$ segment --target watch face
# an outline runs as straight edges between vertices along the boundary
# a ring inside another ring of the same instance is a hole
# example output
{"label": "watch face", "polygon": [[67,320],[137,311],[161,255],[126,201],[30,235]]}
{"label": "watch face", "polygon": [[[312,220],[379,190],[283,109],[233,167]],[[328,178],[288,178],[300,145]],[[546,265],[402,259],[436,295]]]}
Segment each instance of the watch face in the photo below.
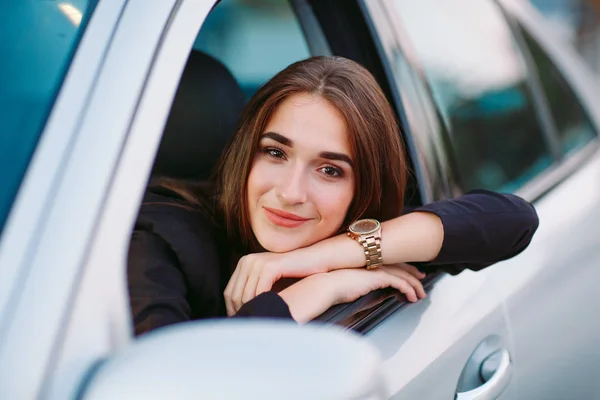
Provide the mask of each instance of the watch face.
{"label": "watch face", "polygon": [[369,234],[378,230],[380,225],[378,221],[374,219],[364,219],[356,221],[349,228],[353,233],[361,235]]}

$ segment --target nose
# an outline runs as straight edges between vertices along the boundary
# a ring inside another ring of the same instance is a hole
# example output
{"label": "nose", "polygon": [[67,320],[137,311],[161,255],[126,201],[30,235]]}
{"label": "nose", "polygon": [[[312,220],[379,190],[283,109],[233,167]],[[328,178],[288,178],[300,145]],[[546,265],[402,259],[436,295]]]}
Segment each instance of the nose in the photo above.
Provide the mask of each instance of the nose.
{"label": "nose", "polygon": [[295,205],[305,203],[307,200],[306,174],[300,162],[291,168],[285,173],[280,176],[280,181],[277,190],[277,196],[283,205]]}

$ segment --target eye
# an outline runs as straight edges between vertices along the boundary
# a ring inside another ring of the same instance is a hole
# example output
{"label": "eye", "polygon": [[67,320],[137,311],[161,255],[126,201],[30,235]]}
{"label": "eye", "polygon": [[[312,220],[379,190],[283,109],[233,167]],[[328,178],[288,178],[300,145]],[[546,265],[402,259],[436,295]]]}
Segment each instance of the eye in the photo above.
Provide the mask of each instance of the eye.
{"label": "eye", "polygon": [[264,148],[263,148],[262,152],[273,158],[278,159],[285,159],[286,155],[283,150],[276,147],[266,147]]}
{"label": "eye", "polygon": [[320,171],[329,177],[342,177],[343,175],[343,171],[339,168],[331,166],[325,166],[320,169]]}

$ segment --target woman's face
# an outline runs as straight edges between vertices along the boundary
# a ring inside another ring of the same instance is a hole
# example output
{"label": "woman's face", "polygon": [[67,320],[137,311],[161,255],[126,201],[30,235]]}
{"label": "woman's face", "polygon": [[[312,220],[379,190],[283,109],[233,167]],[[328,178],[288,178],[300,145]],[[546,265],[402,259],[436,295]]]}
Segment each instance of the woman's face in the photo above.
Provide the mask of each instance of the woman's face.
{"label": "woman's face", "polygon": [[265,250],[273,252],[284,252],[307,246],[333,235],[342,225],[354,194],[354,182],[353,163],[344,120],[339,111],[322,97],[308,94],[296,94],[283,101],[275,111],[261,137],[248,180],[248,205],[252,229],[259,243]]}

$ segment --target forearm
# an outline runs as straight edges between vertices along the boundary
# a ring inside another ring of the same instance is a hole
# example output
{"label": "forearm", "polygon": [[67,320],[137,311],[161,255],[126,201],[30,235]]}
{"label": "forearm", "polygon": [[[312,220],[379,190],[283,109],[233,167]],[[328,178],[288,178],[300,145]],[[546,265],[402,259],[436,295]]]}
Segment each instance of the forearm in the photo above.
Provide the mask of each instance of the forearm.
{"label": "forearm", "polygon": [[305,278],[280,292],[279,294],[288,305],[294,319],[301,323],[307,322],[317,317],[336,304],[351,302],[375,290],[390,287],[396,289],[405,294],[408,300],[412,302],[427,296],[420,281],[423,277],[422,273],[418,272],[415,268],[404,264],[399,264],[392,266],[386,266],[373,270],[358,268],[351,269],[347,268],[325,273],[316,274]]}
{"label": "forearm", "polygon": [[[494,263],[514,256],[522,251],[528,246],[539,224],[535,209],[528,203],[519,197],[501,194],[485,190],[477,190],[453,200],[445,200],[424,205],[413,212],[383,223],[381,244],[383,261],[386,265],[400,262],[417,263],[430,263],[435,265],[454,266],[452,272],[457,273],[464,269],[478,270]],[[365,257],[361,246],[344,235],[339,235],[304,249],[306,257],[323,272],[343,268],[361,267],[365,265]]]}
{"label": "forearm", "polygon": [[452,266],[452,273],[457,273],[466,268],[478,270],[494,263],[514,256],[524,250],[530,242],[538,226],[539,222],[536,211],[529,203],[514,195],[502,194],[485,190],[477,190],[452,200],[445,200],[425,205],[415,211],[427,211],[438,215],[444,227],[444,237],[443,246],[439,253],[434,259],[430,260],[432,265]]}
{"label": "forearm", "polygon": [[[430,212],[415,212],[382,223],[382,233],[381,246],[384,265],[405,262],[426,262],[436,258],[441,248],[444,237],[444,229],[440,218]],[[335,269],[361,267],[365,265],[365,256],[362,246],[345,234],[341,234],[304,249],[307,253],[308,258],[311,254],[319,259],[314,261],[322,265],[323,271],[330,271]]]}
{"label": "forearm", "polygon": [[308,322],[324,312],[335,304],[335,295],[331,289],[331,285],[326,284],[327,277],[326,274],[317,274],[305,278],[281,291],[279,294],[288,306],[293,319],[300,323]]}

